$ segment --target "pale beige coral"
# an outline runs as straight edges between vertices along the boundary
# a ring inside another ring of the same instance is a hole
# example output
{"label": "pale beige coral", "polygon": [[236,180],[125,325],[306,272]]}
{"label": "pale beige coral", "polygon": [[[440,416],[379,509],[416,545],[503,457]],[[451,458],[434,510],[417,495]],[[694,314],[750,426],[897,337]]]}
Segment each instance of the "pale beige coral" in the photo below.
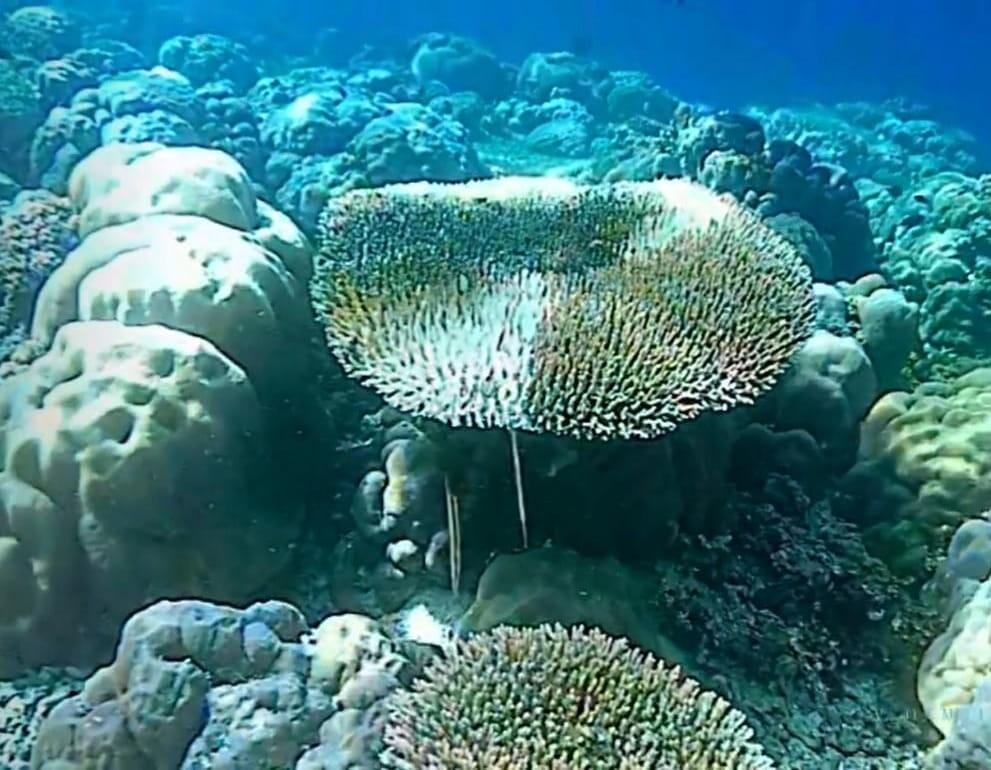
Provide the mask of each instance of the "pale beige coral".
{"label": "pale beige coral", "polygon": [[78,235],[85,237],[99,229],[154,214],[195,214],[238,229],[251,230],[258,224],[255,193],[246,172],[235,159],[221,151],[196,147],[167,147],[154,143],[110,144],[95,150],[76,166],[69,180],[69,195],[79,212]]}
{"label": "pale beige coral", "polygon": [[308,357],[299,349],[314,337],[306,286],[311,272],[311,250],[306,239],[289,219],[262,202],[257,202],[246,174],[233,158],[209,149],[144,145],[109,145],[90,154],[74,171],[69,191],[74,205],[80,210],[80,232],[87,236],[44,285],[37,300],[31,330],[32,338],[47,344],[61,325],[74,320],[116,320],[129,325],[158,323],[208,339],[246,370],[264,399],[280,401],[286,391],[298,389]]}
{"label": "pale beige coral", "polygon": [[409,673],[408,662],[400,653],[394,641],[384,634],[376,621],[363,615],[347,613],[330,616],[322,621],[313,633],[310,641],[311,659],[310,677],[315,680],[325,681],[334,692],[339,707],[345,709],[364,709],[388,693]]}
{"label": "pale beige coral", "polygon": [[248,373],[256,387],[267,392],[276,384],[284,390],[297,387],[305,357],[292,352],[307,336],[308,306],[303,289],[278,258],[249,235],[200,217],[166,215],[146,217],[126,224],[105,228],[87,238],[43,289],[35,315],[34,333],[40,337],[74,317],[83,320],[115,320],[128,325],[160,324],[210,340]]}
{"label": "pale beige coral", "polygon": [[991,581],[984,581],[971,598],[953,614],[949,627],[927,648],[920,665],[917,681],[918,697],[930,721],[945,735],[950,733],[957,709],[968,704],[981,684],[991,680]]}
{"label": "pale beige coral", "polygon": [[48,497],[62,516],[71,517],[85,563],[71,591],[91,591],[97,604],[126,611],[145,600],[174,594],[229,598],[243,595],[279,569],[298,524],[300,513],[287,506],[276,519],[260,509],[264,501],[251,491],[265,475],[257,460],[253,439],[260,431],[260,404],[244,372],[206,340],[156,325],[131,327],[112,322],[73,322],[59,329],[50,351],[5,383],[0,398],[0,467],[5,473]]}
{"label": "pale beige coral", "polygon": [[[109,145],[94,152],[74,170],[69,189],[84,239],[46,283],[37,299],[30,345],[49,352],[29,358],[0,390],[0,479],[0,508],[11,521],[0,523],[0,595],[14,590],[21,598],[0,622],[0,643],[28,645],[37,617],[59,614],[58,630],[70,637],[78,625],[72,612],[48,613],[46,576],[70,575],[61,596],[74,598],[72,608],[111,624],[140,603],[165,596],[192,595],[234,602],[282,568],[298,531],[301,511],[289,468],[276,469],[271,457],[277,431],[293,434],[294,424],[284,413],[307,401],[293,398],[306,386],[309,360],[303,349],[313,338],[306,287],[311,268],[309,243],[288,218],[256,200],[247,175],[233,158],[209,149],[144,145]],[[72,558],[48,556],[63,534]],[[263,410],[278,404],[280,422],[264,420]],[[4,642],[7,624],[19,623],[13,642]]]}
{"label": "pale beige coral", "polygon": [[868,513],[864,518],[871,527],[869,538],[891,561],[919,561],[930,550],[942,552],[959,523],[991,506],[991,369],[977,369],[953,381],[925,383],[911,392],[893,392],[879,399],[862,424],[859,462],[847,480]]}

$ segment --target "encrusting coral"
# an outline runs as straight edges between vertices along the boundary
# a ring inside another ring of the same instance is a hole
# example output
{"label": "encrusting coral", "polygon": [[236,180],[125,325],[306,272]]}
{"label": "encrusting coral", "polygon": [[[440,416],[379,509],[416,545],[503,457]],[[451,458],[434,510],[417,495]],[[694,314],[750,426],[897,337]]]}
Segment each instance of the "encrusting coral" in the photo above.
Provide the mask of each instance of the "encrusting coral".
{"label": "encrusting coral", "polygon": [[388,698],[384,766],[401,770],[505,770],[527,767],[534,770],[637,769],[675,770],[771,770],[775,766],[756,743],[743,715],[718,695],[701,689],[697,683],[657,659],[597,630],[547,625],[532,629],[501,627],[474,637],[434,659],[410,690],[397,690]]}
{"label": "encrusting coral", "polygon": [[695,184],[677,180],[584,187],[561,180],[510,178],[457,185],[413,184],[350,193],[329,203],[322,220],[322,247],[312,287],[316,313],[325,326],[328,345],[350,375],[380,393],[390,405],[410,414],[435,418],[454,426],[496,427],[583,438],[654,438],[702,414],[748,404],[772,386],[812,327],[814,305],[810,275],[792,246],[741,208]]}

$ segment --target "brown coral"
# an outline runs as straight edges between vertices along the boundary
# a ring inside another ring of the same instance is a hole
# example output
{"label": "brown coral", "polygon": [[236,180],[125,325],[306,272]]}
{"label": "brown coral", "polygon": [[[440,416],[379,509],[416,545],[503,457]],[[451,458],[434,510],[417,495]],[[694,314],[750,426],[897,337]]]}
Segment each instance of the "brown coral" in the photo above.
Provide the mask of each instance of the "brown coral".
{"label": "brown coral", "polygon": [[813,309],[810,276],[794,248],[737,206],[683,180],[590,187],[571,186],[561,181],[506,179],[460,185],[411,185],[352,193],[330,204],[322,222],[323,248],[312,288],[316,309],[326,328],[328,345],[350,375],[374,389],[399,410],[457,425],[509,428],[584,438],[652,438],[704,413],[747,404],[771,387],[811,328]]}
{"label": "brown coral", "polygon": [[543,626],[531,630],[502,627],[476,636],[431,663],[411,690],[396,691],[390,698],[383,759],[386,767],[402,770],[504,770],[519,768],[546,770],[772,770],[773,764],[756,743],[743,715],[724,700],[658,660],[596,630]]}

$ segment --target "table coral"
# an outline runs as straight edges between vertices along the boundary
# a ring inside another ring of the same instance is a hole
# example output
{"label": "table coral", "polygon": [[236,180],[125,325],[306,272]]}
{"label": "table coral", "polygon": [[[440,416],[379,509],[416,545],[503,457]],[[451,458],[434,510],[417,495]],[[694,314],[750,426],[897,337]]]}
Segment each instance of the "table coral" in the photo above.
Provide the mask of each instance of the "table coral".
{"label": "table coral", "polygon": [[[792,246],[743,211],[700,186],[681,181],[585,188],[562,180],[509,178],[463,185],[409,185],[347,195],[329,204],[323,219],[322,257],[311,292],[330,347],[350,374],[380,392],[396,408],[453,424],[516,429],[586,438],[655,438],[702,414],[748,404],[771,387],[811,328],[814,310],[809,274]],[[428,348],[425,368],[409,351]],[[445,232],[449,243],[438,253],[436,232]]]}

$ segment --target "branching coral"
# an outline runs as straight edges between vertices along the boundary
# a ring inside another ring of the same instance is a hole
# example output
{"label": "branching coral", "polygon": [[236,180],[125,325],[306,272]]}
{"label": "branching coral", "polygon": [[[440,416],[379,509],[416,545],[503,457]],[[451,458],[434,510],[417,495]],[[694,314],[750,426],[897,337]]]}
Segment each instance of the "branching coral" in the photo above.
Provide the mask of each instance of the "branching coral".
{"label": "branching coral", "polygon": [[543,626],[531,630],[502,627],[476,636],[432,663],[411,690],[396,691],[390,701],[383,759],[386,767],[404,770],[502,770],[527,767],[536,770],[647,770],[770,770],[774,766],[755,742],[742,714],[723,699],[658,660],[596,630]]}
{"label": "branching coral", "polygon": [[398,409],[458,426],[499,427],[583,438],[652,438],[702,414],[749,403],[772,386],[810,329],[814,313],[810,277],[795,249],[745,211],[696,185],[679,181],[580,188],[560,180],[503,179],[462,185],[410,185],[352,193],[330,203],[322,221],[323,248],[313,286],[316,309],[326,328],[328,345],[350,375],[375,389]]}

